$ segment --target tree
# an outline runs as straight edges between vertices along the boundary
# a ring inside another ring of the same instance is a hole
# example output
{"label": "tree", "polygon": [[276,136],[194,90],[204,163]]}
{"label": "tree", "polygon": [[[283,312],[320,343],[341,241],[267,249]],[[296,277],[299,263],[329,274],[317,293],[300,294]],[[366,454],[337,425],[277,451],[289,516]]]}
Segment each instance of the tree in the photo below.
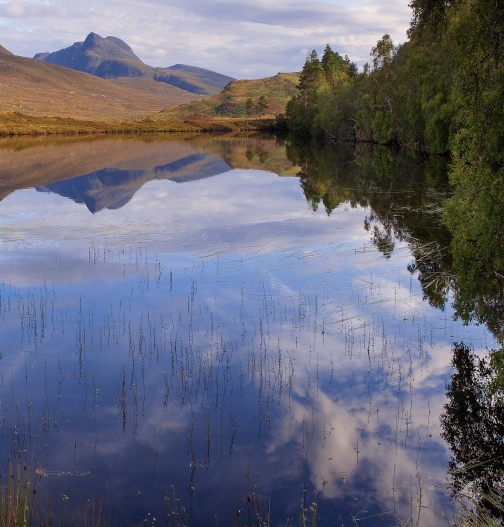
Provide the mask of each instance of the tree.
{"label": "tree", "polygon": [[373,107],[373,117],[371,124],[372,136],[377,142],[385,144],[397,141],[397,134],[394,121],[395,120],[393,98],[394,86],[392,85],[390,76],[394,54],[394,45],[390,35],[385,34],[372,49],[371,54],[373,58],[372,63],[372,70],[368,80],[374,83],[372,90],[373,96],[371,100]]}
{"label": "tree", "polygon": [[347,67],[342,57],[338,53],[333,51],[327,43],[321,62],[326,80],[331,89],[335,89],[340,82],[347,76]]}
{"label": "tree", "polygon": [[411,23],[410,36],[416,32],[421,33],[427,31],[437,33],[446,20],[447,13],[450,7],[460,2],[457,0],[412,0],[410,4],[409,4],[413,11],[413,14]]}
{"label": "tree", "polygon": [[311,129],[313,121],[317,112],[316,104],[318,91],[324,81],[324,71],[317,53],[314,49],[307,57],[299,78],[298,87],[298,94],[291,98],[286,107],[286,115],[289,125],[289,130],[297,135],[303,136],[307,136],[311,135]]}
{"label": "tree", "polygon": [[250,98],[248,98],[245,104],[245,107],[246,115],[250,117],[252,114],[254,106],[253,100]]}
{"label": "tree", "polygon": [[269,107],[269,103],[267,99],[264,95],[261,95],[258,100],[257,106],[258,106],[261,117],[262,116],[266,109]]}
{"label": "tree", "polygon": [[299,78],[298,88],[303,98],[308,99],[314,95],[323,82],[324,75],[324,71],[316,50],[313,50],[307,57]]}
{"label": "tree", "polygon": [[384,34],[382,38],[377,42],[376,46],[372,48],[371,55],[373,58],[372,62],[374,71],[385,69],[383,70],[387,70],[390,66],[393,58],[394,46],[393,42],[389,34]]}

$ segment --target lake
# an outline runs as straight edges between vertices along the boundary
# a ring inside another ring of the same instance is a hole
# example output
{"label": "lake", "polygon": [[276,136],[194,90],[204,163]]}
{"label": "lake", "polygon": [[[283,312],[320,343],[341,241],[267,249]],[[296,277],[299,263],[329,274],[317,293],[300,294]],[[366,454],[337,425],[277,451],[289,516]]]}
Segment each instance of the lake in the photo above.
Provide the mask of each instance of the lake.
{"label": "lake", "polygon": [[447,254],[437,212],[446,194],[445,178],[420,165],[404,166],[402,175],[385,168],[388,150],[370,157],[347,146],[333,146],[334,158],[328,161],[339,176],[319,172],[286,142],[269,138],[222,138],[209,136],[181,139],[140,138],[3,140],[0,144],[0,417],[3,466],[21,457],[37,477],[39,509],[62,525],[91,524],[98,513],[107,525],[299,525],[300,520],[319,525],[446,525],[452,513],[447,468],[450,452],[442,436],[440,420],[451,375],[452,343],[462,341],[479,353],[497,344],[485,325],[463,324],[454,315],[451,290],[427,278],[421,263]]}

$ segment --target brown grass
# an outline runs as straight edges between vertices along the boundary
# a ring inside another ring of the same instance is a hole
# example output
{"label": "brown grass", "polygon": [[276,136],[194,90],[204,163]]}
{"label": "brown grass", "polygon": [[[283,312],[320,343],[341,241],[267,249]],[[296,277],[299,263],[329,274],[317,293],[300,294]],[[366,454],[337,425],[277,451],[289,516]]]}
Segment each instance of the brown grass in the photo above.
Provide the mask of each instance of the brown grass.
{"label": "brown grass", "polygon": [[[181,120],[202,120],[207,119],[220,120],[238,119],[245,123],[252,119],[265,118],[273,119],[276,115],[285,111],[285,107],[288,101],[296,91],[299,75],[295,73],[280,73],[272,77],[255,80],[238,80],[230,82],[222,92],[211,97],[197,100],[175,107],[170,107],[161,112],[161,116]],[[266,99],[268,106],[265,110],[261,111],[257,104],[261,95]],[[246,103],[249,98],[255,105],[247,116]]]}
{"label": "brown grass", "polygon": [[53,116],[37,116],[16,112],[0,114],[0,136],[41,135],[53,135],[128,134],[191,133],[218,132],[225,133],[248,132],[269,130],[273,124],[273,119],[213,118],[204,117],[183,120],[169,119],[156,116],[138,120],[111,121],[91,120],[82,120]]}
{"label": "brown grass", "polygon": [[80,72],[41,61],[0,53],[0,113],[17,112],[33,116],[55,116],[72,118],[80,120],[107,121],[142,118],[168,107],[188,102],[200,97],[175,87],[148,79],[128,79],[106,80]]}
{"label": "brown grass", "polygon": [[[263,130],[271,127],[275,115],[284,111],[287,101],[295,90],[298,74],[281,74],[265,79],[246,81],[232,81],[220,94],[210,97],[198,96],[175,87],[148,79],[125,78],[106,80],[80,72],[41,61],[17,56],[0,49],[0,136],[64,134],[69,135],[128,133],[176,133],[233,132]],[[262,95],[267,100],[268,108],[261,110],[256,103]],[[254,109],[246,114],[245,103],[250,98],[254,103]]]}

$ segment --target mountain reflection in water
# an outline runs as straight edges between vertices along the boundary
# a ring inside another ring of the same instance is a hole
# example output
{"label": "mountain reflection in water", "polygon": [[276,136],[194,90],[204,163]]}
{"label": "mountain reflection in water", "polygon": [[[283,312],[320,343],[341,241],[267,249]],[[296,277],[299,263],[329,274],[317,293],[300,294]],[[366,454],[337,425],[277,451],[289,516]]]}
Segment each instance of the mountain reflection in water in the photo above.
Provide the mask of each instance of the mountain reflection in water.
{"label": "mountain reflection in water", "polygon": [[138,189],[146,183],[154,179],[163,179],[168,178],[177,182],[193,181],[202,178],[206,178],[232,170],[221,157],[207,153],[194,153],[161,166],[156,166],[151,169],[139,170],[129,170],[113,168],[104,168],[92,173],[61,181],[36,188],[42,192],[52,192],[71,199],[77,203],[85,203],[90,212],[95,213],[105,208],[113,210],[121,207],[128,203]]}
{"label": "mountain reflection in water", "polygon": [[413,182],[399,172],[413,173],[410,165],[386,174],[386,156],[371,159],[349,146],[326,156],[332,175],[301,151],[273,139],[201,137],[180,141],[123,139],[55,144],[42,141],[2,150],[3,199],[0,203],[0,288],[1,446],[5,460],[23,451],[43,475],[37,496],[43,506],[51,495],[51,514],[64,526],[90,514],[98,501],[111,525],[200,525],[297,524],[300,517],[317,517],[317,525],[442,524],[453,510],[447,487],[448,450],[440,427],[454,341],[463,341],[479,352],[496,342],[484,326],[464,325],[453,317],[449,279],[432,285],[427,273],[449,274],[445,233],[435,213],[445,196],[445,179],[425,169]]}

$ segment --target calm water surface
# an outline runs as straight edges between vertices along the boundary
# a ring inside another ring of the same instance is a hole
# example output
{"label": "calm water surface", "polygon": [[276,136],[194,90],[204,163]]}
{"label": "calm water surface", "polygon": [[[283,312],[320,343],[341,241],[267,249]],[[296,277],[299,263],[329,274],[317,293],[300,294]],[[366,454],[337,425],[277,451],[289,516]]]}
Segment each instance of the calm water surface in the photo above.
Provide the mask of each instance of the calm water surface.
{"label": "calm water surface", "polygon": [[50,495],[52,516],[63,525],[73,525],[102,503],[109,525],[255,525],[258,518],[273,525],[297,525],[304,508],[308,522],[316,507],[317,525],[446,525],[452,510],[447,489],[448,449],[441,437],[439,417],[447,398],[452,343],[463,341],[478,351],[495,344],[484,327],[465,326],[454,320],[450,306],[437,310],[426,302],[416,274],[407,269],[413,259],[408,242],[393,239],[393,251],[380,251],[366,226],[374,211],[368,204],[342,201],[330,212],[307,201],[298,176],[299,169],[286,159],[285,146],[266,139],[161,141],[115,140],[0,145],[0,175],[5,185],[0,206],[0,442],[5,463],[20,449],[42,476],[39,491],[42,508]]}

